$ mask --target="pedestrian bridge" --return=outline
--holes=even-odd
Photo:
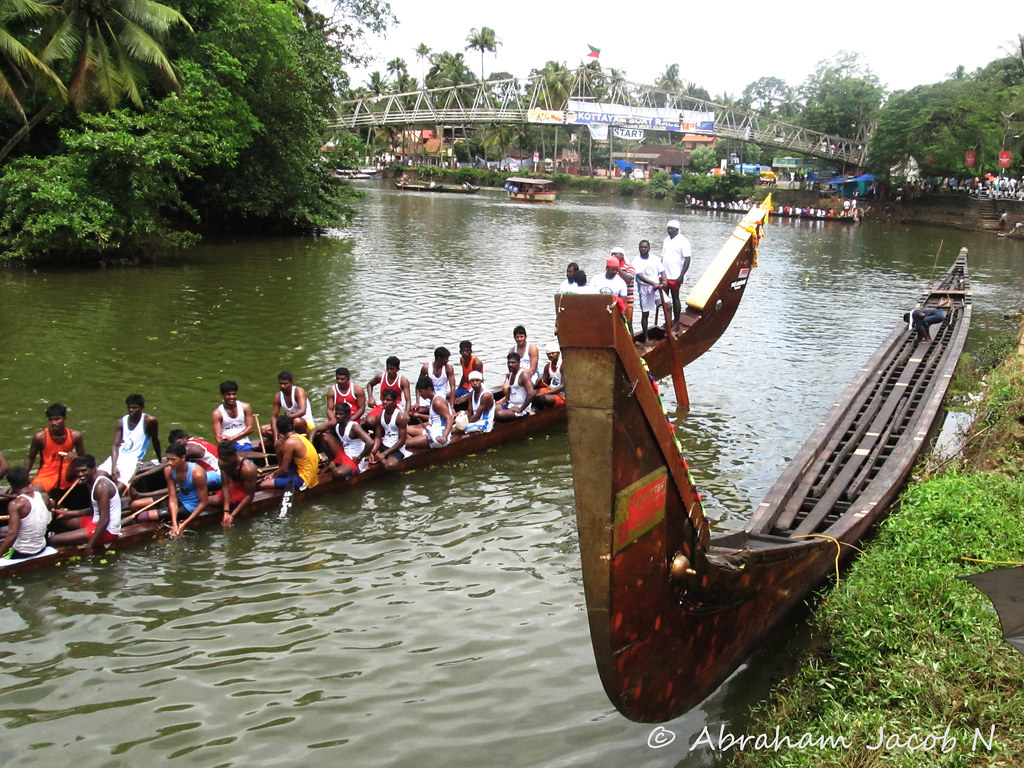
[[[331,127],[415,127],[538,122],[529,120],[531,112],[565,113],[571,100],[638,107],[714,112],[714,135],[718,138],[733,139],[862,168],[866,158],[869,135],[866,130],[857,138],[842,137],[818,132],[753,113],[636,83],[585,67],[552,75],[535,75],[525,79],[514,78],[481,82],[395,94],[386,94],[338,102]]]

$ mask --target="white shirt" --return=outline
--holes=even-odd
[[[675,238],[666,236],[663,242],[661,257],[664,267],[666,278],[670,280],[680,280],[685,273],[684,268],[688,266],[691,255],[691,247],[689,241],[681,234],[677,234]]]
[[[659,276],[665,272],[664,267],[659,257],[650,254],[646,259],[638,256],[631,262],[637,277],[636,285],[641,293],[648,295],[657,291],[655,287],[639,279],[641,277],[655,282],[659,282]]]
[[[606,277],[606,272],[602,273],[588,282],[588,286],[596,293],[608,293],[625,299],[628,293],[628,289],[626,283],[617,273],[611,278]]]

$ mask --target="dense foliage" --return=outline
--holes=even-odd
[[[340,0],[337,23],[312,12],[301,0],[170,0],[166,5],[146,0],[113,0],[100,4],[53,0],[17,0],[0,14],[0,128],[9,154],[0,166],[0,258],[96,261],[137,257],[194,241],[198,233],[226,230],[308,232],[342,224],[351,216],[354,193],[319,162],[335,94],[345,83],[342,65],[354,60],[350,42],[362,29],[381,31],[391,16],[386,3]],[[56,35],[69,19],[93,36],[94,42],[75,49],[84,32],[63,43]]]

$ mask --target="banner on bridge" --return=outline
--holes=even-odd
[[[609,125],[614,127],[644,129],[707,135],[714,135],[715,113],[706,111],[635,107],[620,104],[586,102],[569,100],[564,122],[571,124],[588,125]]]

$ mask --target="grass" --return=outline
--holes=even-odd
[[[877,766],[964,768],[1018,766],[1024,751],[1024,657],[1002,640],[999,622],[986,596],[956,576],[1001,567],[993,563],[1024,562],[1024,482],[1018,476],[1024,432],[1024,361],[1014,352],[996,369],[983,362],[976,371],[985,376],[984,396],[977,402],[975,436],[961,464],[906,490],[896,511],[881,525],[878,534],[836,587],[821,601],[813,620],[819,642],[797,675],[777,686],[775,701],[760,708],[749,733],[774,732],[775,726],[796,741],[802,733],[844,737],[851,747],[747,751],[733,755],[732,768],[872,767]],[[900,739],[873,751],[881,727],[887,737]]]

